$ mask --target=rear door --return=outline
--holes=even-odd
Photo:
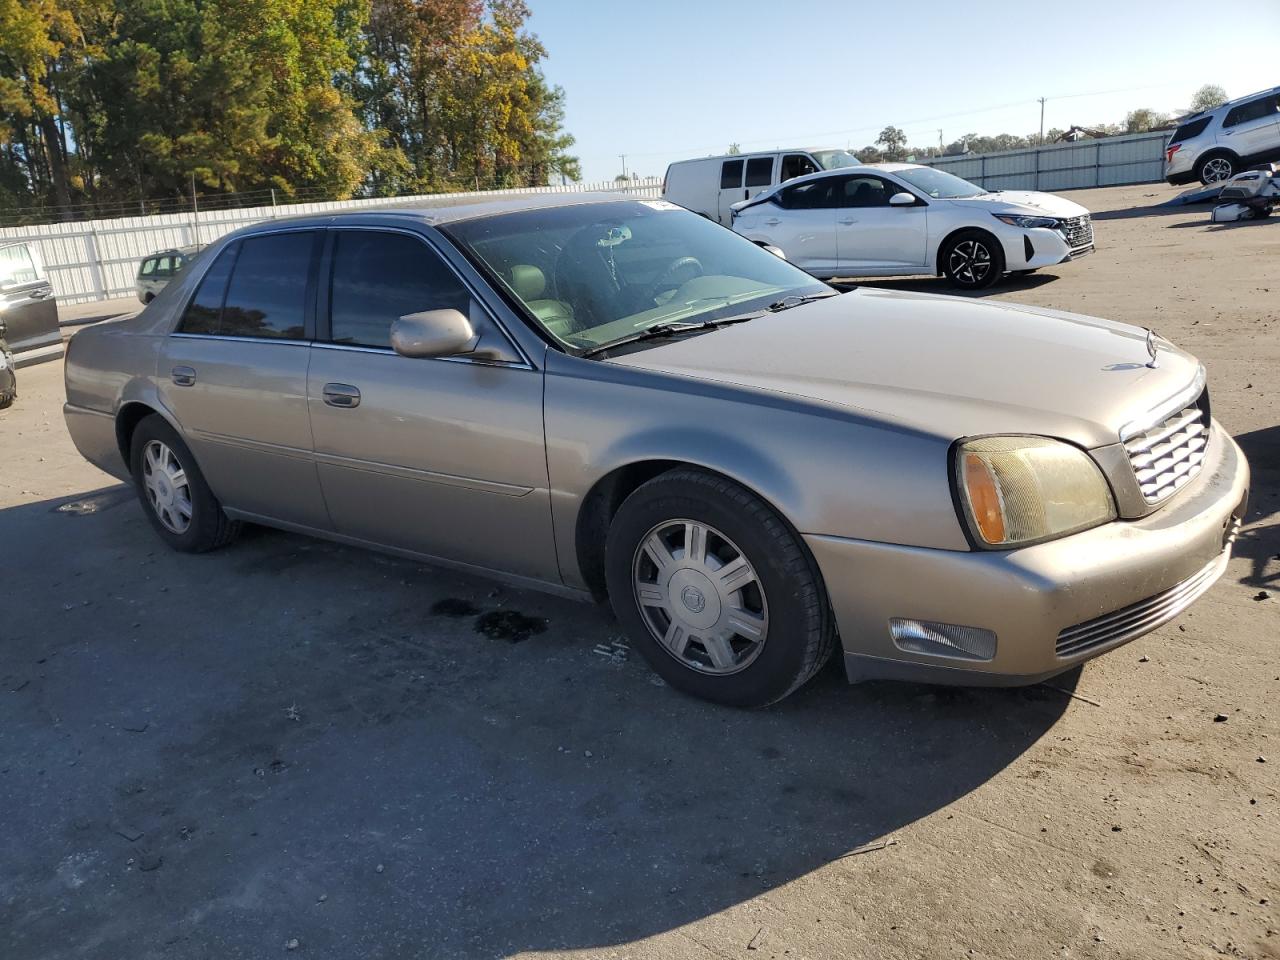
[[[56,303],[50,281],[42,275],[37,255],[27,243],[0,245],[0,322],[5,328],[4,338],[15,353],[58,344],[61,340]]]
[[[541,580],[559,580],[552,534],[542,411],[542,371],[529,362],[481,305],[455,269],[421,235],[400,230],[346,227],[331,230],[331,270],[320,338],[312,349],[308,393],[317,462],[323,490],[337,533],[357,539]],[[397,317],[413,312],[452,308],[468,314],[491,354],[487,359],[464,357],[418,359],[401,356],[390,348],[390,327]]]
[[[160,392],[177,421],[213,491],[228,509],[321,531],[330,527],[316,472],[306,396],[309,343],[314,331],[314,302],[322,230],[280,230],[253,235],[229,244],[208,268],[175,331],[166,340],[157,377]]]
[[[1222,128],[1218,136],[1218,142],[1232,150],[1242,158],[1249,160],[1280,155],[1280,102],[1277,95],[1273,93],[1240,104],[1230,109],[1224,117]]]
[[[788,261],[805,270],[820,276],[833,276],[838,266],[835,221],[836,214],[835,195],[838,178],[824,177],[780,189],[776,199],[752,208],[757,214],[765,236],[782,250]]]
[[[836,194],[838,208],[835,219],[840,270],[851,275],[880,272],[895,272],[923,267],[926,261],[927,233],[927,207],[923,202],[918,205],[890,206],[889,199],[897,193],[906,192],[900,185],[879,176],[858,174],[844,176]]]
[[[732,224],[731,208],[733,204],[755,197],[773,185],[776,155],[771,154],[743,158],[735,157],[724,160],[721,165],[721,179],[718,204],[719,222],[727,226]]]

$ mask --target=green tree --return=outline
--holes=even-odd
[[[1213,109],[1227,101],[1226,91],[1220,86],[1213,84],[1207,84],[1200,87],[1192,97],[1190,108],[1192,112],[1200,112]]]
[[[905,158],[907,154],[907,137],[901,129],[892,126],[888,126],[881,131],[875,143],[881,148],[884,159],[892,161],[899,161]]]
[[[1128,113],[1126,117],[1125,128],[1125,133],[1141,133],[1159,129],[1169,125],[1170,121],[1169,115],[1149,108],[1139,108]]]

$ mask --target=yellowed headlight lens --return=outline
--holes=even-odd
[[[957,461],[957,480],[971,528],[984,543],[994,546],[1014,546],[1059,537],[1106,522],[1116,517],[1113,496],[1099,468],[1086,453],[1066,443],[1045,438],[1013,436],[984,438],[962,444]]]

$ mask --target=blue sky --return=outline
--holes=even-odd
[[[722,152],[734,141],[745,150],[804,145],[860,148],[889,123],[906,130],[912,144],[937,143],[939,127],[948,143],[963,134],[1030,133],[1039,128],[1039,96],[1047,97],[1045,128],[1123,121],[1127,110],[1144,105],[1169,112],[1185,105],[1199,85],[1217,82],[1233,97],[1280,84],[1280,68],[1267,48],[1280,39],[1280,1],[1259,0],[1231,7],[1229,15],[1202,16],[1203,4],[1173,0],[970,2],[911,0],[905,3],[821,2],[796,3],[713,0],[531,0],[533,29],[548,48],[545,75],[566,89],[566,121],[587,180],[610,179],[620,171],[622,152],[631,171],[659,176],[672,160]]]

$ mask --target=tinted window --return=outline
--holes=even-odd
[[[26,246],[22,244],[18,244],[0,248],[0,286],[7,286],[33,282],[38,279],[34,263]]]
[[[1200,135],[1206,128],[1213,117],[1206,116],[1182,125],[1175,130],[1170,142],[1175,143],[1187,140]]]
[[[759,157],[750,159],[746,165],[746,173],[745,186],[749,188],[769,185],[772,181],[773,157]]]
[[[241,241],[239,254],[235,262],[218,326],[218,334],[234,336],[294,339],[303,339],[307,284],[316,235],[313,231],[250,237]]]
[[[1242,104],[1231,109],[1227,114],[1223,123],[1223,127],[1229,127],[1268,116],[1274,117],[1277,111],[1277,98],[1273,95]]]
[[[421,240],[402,234],[377,232],[339,231],[336,236],[331,285],[332,340],[336,342],[381,347],[390,347],[390,326],[401,315],[430,310],[453,308],[467,314],[471,299],[468,290],[446,264]]]
[[[800,154],[792,154],[784,156],[781,167],[780,180],[784,182],[799,176],[817,172],[819,168],[808,156]]]
[[[729,189],[741,187],[744,161],[740,159],[724,161],[722,167],[720,189]]]
[[[881,178],[869,176],[853,176],[844,179],[840,192],[840,206],[848,208],[859,208],[888,206],[890,197],[899,190]]]
[[[779,194],[780,205],[787,209],[824,209],[836,207],[835,192],[835,182],[830,177],[811,181],[784,190]]]
[[[218,332],[219,319],[228,281],[235,258],[237,244],[232,244],[220,253],[201,281],[197,290],[182,319],[179,329],[183,333],[204,334],[214,334]]]

